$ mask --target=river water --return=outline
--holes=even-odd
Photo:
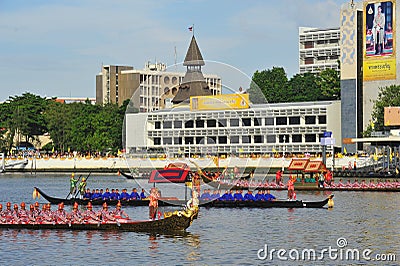
[[[325,209],[209,209],[201,208],[199,216],[185,233],[173,235],[153,235],[130,232],[108,232],[43,230],[35,231],[0,230],[0,256],[2,265],[121,265],[126,264],[147,265],[309,265],[400,265],[400,193],[372,192],[334,192],[335,207],[331,210]],[[1,174],[0,179],[0,203],[25,201],[28,205],[35,201],[32,197],[33,187],[38,186],[52,196],[66,197],[69,187],[69,175],[36,174]],[[88,188],[127,188],[129,192],[134,187],[144,186],[147,190],[151,185],[143,181],[137,182],[117,176],[103,176],[94,174],[89,177]],[[164,196],[177,196],[181,199],[185,195],[183,187],[171,184],[164,184],[159,186]],[[128,214],[135,219],[146,219],[148,212],[148,207],[126,207]],[[305,200],[320,200],[328,196],[322,192],[304,192],[298,191],[297,198]],[[279,198],[285,198],[285,192],[272,192]],[[378,261],[374,258],[385,258],[386,262]],[[309,258],[313,251],[317,257]],[[39,203],[45,203],[44,199],[40,198]]]

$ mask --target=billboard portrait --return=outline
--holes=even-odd
[[[364,81],[383,80],[389,80],[396,79],[396,60],[395,56],[396,50],[395,33],[396,35],[395,20],[395,0],[389,1],[366,1],[364,4],[364,8],[363,12],[364,16],[364,41],[363,76]]]

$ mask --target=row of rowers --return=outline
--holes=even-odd
[[[211,189],[205,189],[201,195],[200,198],[202,200],[210,200],[233,201],[269,201],[274,200],[277,198],[275,196],[271,194],[269,190],[258,190],[258,192],[254,195],[252,191],[251,190],[247,191],[248,192],[243,195],[243,190],[238,190],[234,193],[230,190],[225,191],[225,193],[221,195],[219,190],[215,190],[211,193]]]
[[[119,201],[114,210],[109,211],[106,203],[103,204],[103,208],[97,212],[93,210],[91,202],[88,203],[86,211],[81,212],[79,209],[78,203],[75,202],[72,212],[68,212],[64,210],[64,204],[60,203],[57,210],[51,210],[51,204],[43,204],[42,209],[40,209],[39,203],[31,204],[29,210],[25,207],[25,202],[21,203],[19,208],[18,204],[14,204],[13,209],[11,209],[11,203],[7,202],[5,211],[0,203],[0,224],[72,224],[103,223],[114,223],[128,220],[129,216],[121,208],[121,204]]]
[[[132,189],[131,193],[128,192],[127,189],[122,189],[121,193],[120,194],[119,189],[111,189],[111,192],[108,187],[107,189],[106,187],[105,193],[103,189],[93,189],[91,192],[90,189],[86,189],[86,191],[83,196],[83,199],[90,200],[139,200],[144,199],[147,197],[146,193],[144,189],[142,189],[140,194],[138,193],[136,187]]]

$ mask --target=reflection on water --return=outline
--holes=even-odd
[[[335,192],[335,206],[333,210],[321,209],[200,209],[199,217],[186,232],[175,234],[148,234],[129,232],[105,231],[21,230],[0,230],[0,254],[2,264],[27,265],[67,265],[90,264],[96,262],[113,265],[133,262],[139,265],[163,265],[167,264],[212,265],[230,264],[247,265],[271,264],[257,259],[257,251],[266,244],[271,248],[298,249],[336,246],[337,239],[341,237],[346,238],[349,248],[371,249],[375,252],[399,252],[400,221],[400,193],[354,192]],[[38,186],[53,195],[64,195],[68,188],[68,178],[43,176],[17,178],[8,175],[0,177],[0,203],[24,201],[29,204],[34,201],[31,196],[33,186]],[[130,183],[118,177],[99,177],[93,175],[90,180],[97,187],[130,187]],[[313,201],[327,197],[331,192],[299,192],[296,198]],[[130,216],[136,219],[147,219],[148,207],[125,208]],[[286,191],[277,191],[273,193],[279,198],[286,198]],[[324,261],[329,265],[344,265],[343,261]],[[170,188],[165,186],[162,193],[174,193],[175,187]],[[289,263],[274,261],[276,265],[297,265],[293,260]],[[299,262],[303,266],[311,263]],[[363,264],[354,262],[349,264]]]

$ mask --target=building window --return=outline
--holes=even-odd
[[[174,144],[177,145],[179,144],[180,146],[182,143],[182,137],[175,137],[174,140]]]
[[[293,134],[292,137],[292,143],[301,143],[302,141],[302,135],[300,134]]]
[[[161,122],[160,121],[156,121],[155,124],[155,129],[161,129]]]
[[[289,117],[289,125],[300,125],[300,117]]]
[[[251,118],[243,118],[242,121],[243,126],[251,126]]]
[[[250,140],[250,136],[242,136],[242,143],[251,143]]]
[[[316,142],[316,134],[305,134],[305,142]]]
[[[161,138],[154,138],[154,145],[161,145]]]
[[[319,124],[326,124],[326,115],[320,115],[319,117],[318,115],[318,120]]]
[[[194,127],[194,123],[193,120],[188,120],[190,121],[186,121],[185,124],[185,128],[193,128]]]
[[[305,60],[305,64],[314,64],[314,59],[312,58],[306,58]]]
[[[254,138],[254,143],[263,143],[264,141],[263,136],[259,135],[255,135]]]
[[[174,122],[174,128],[182,128],[182,121],[177,120],[175,121]]]
[[[196,128],[204,128],[204,120],[196,120]]]
[[[230,136],[230,143],[234,144],[239,143],[239,136]]]
[[[262,124],[262,119],[260,118],[254,118],[254,126],[261,126]]]
[[[163,129],[171,129],[172,127],[172,121],[164,121],[163,124]]]
[[[196,144],[204,144],[205,141],[203,137],[196,137]]]
[[[267,135],[266,139],[267,143],[276,143],[276,135]]]
[[[289,143],[289,135],[285,134],[281,135],[279,135],[279,143]]]
[[[306,49],[313,48],[314,47],[314,43],[312,42],[305,42],[304,47]]]
[[[305,116],[305,124],[316,124],[316,116]]]
[[[233,127],[239,127],[239,119],[230,119],[230,126]]]
[[[274,118],[272,117],[267,117],[269,118],[265,118],[265,125],[268,126],[273,126],[274,124]]]
[[[212,127],[216,127],[216,120],[214,119],[209,119],[211,120],[207,120],[207,127],[210,127],[208,128]]]
[[[166,145],[171,145],[172,143],[172,138],[168,137],[169,138],[164,138],[163,140],[163,144]]]
[[[216,144],[217,142],[216,143],[217,138],[215,136],[211,136],[207,138],[207,144]]]
[[[185,137],[185,144],[194,144],[194,138],[192,137]]]
[[[225,119],[219,119],[218,122],[218,126],[221,127],[226,127],[227,125],[227,120]]]
[[[276,120],[276,125],[287,125],[287,117],[277,117]]]
[[[227,137],[225,136],[219,136],[218,139],[218,143],[221,144],[227,144]]]

